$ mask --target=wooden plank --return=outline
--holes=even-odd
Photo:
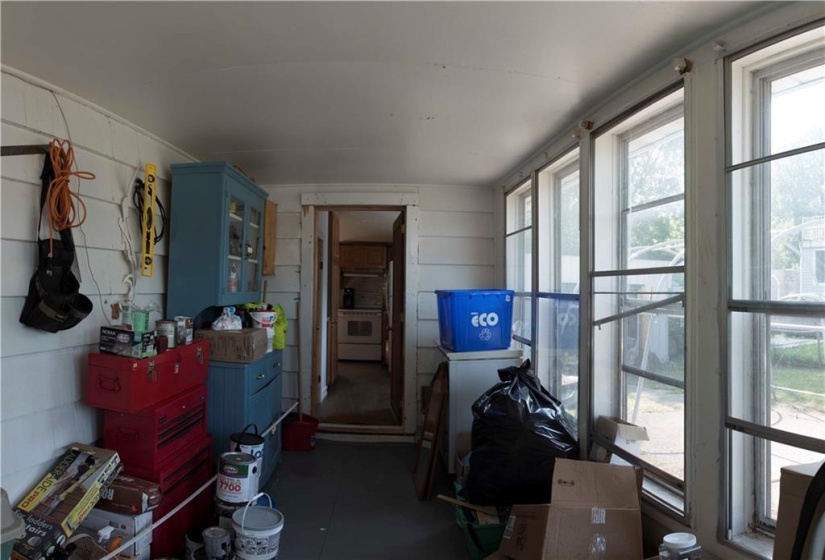
[[[494,214],[487,212],[422,211],[420,213],[420,237],[460,237],[493,238],[495,233],[494,222]]]
[[[421,267],[421,282],[419,288],[419,292],[433,292],[438,289],[487,289],[495,286],[494,266],[490,265],[449,265],[426,265]]]
[[[480,188],[427,186],[429,187],[419,187],[421,211],[485,212],[492,214],[495,208],[493,189]]]
[[[263,244],[264,248],[262,272],[264,276],[270,276],[275,274],[276,246],[277,216],[277,204],[271,201],[266,200],[264,233]]]
[[[435,264],[494,265],[494,246],[493,239],[459,238],[429,237],[431,238],[421,238],[419,242],[419,264]]]

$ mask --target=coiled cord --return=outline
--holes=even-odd
[[[71,177],[88,180],[93,180],[97,177],[90,172],[76,170],[76,163],[73,149],[69,140],[63,140],[53,139],[49,145],[49,155],[54,172],[55,178],[50,182],[47,197],[47,204],[49,220],[50,251],[53,249],[53,232],[81,226],[85,221],[87,214],[86,205],[78,194],[71,191],[70,184]]]

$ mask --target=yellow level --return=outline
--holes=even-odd
[[[143,215],[141,218],[141,275],[149,277],[153,275],[155,242],[154,223],[156,180],[156,166],[153,164],[146,164],[143,194]]]

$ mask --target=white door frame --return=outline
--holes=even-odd
[[[301,195],[302,215],[301,256],[299,318],[300,337],[299,358],[302,393],[300,407],[305,414],[311,410],[312,351],[313,331],[313,299],[315,294],[314,277],[314,240],[316,207],[350,207],[355,211],[368,207],[406,207],[406,282],[405,286],[404,375],[403,429],[406,434],[416,433],[417,416],[416,412],[417,394],[417,306],[419,283],[418,245],[419,217],[419,197],[417,193],[391,193],[369,192],[355,193],[327,192],[323,193],[305,193]]]

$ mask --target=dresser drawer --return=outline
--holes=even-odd
[[[280,360],[275,360],[274,352],[271,352],[257,362],[248,365],[246,373],[248,381],[248,396],[252,396],[256,394],[271,383],[280,373]]]

